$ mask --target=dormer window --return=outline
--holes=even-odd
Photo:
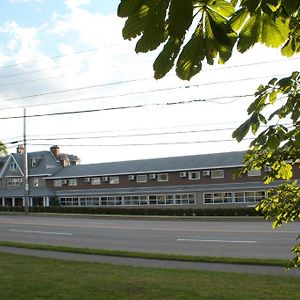
[[[37,158],[36,158],[32,158],[31,161],[31,167],[35,168],[36,166],[37,168],[38,160]]]
[[[11,162],[9,166],[9,170],[11,171],[15,171],[17,168],[17,166],[15,162]]]

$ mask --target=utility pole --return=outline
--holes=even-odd
[[[24,152],[23,150],[24,156],[24,210],[26,216],[29,212],[29,193],[28,174],[28,162],[27,157],[26,132],[26,108],[24,108],[24,115],[23,122],[24,120],[23,129],[23,136]]]

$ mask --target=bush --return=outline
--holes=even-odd
[[[260,214],[253,207],[249,208],[244,208],[240,207],[234,208],[207,208],[203,209],[199,208],[145,208],[137,207],[139,208],[117,207],[74,207],[52,206],[47,207],[37,206],[28,208],[30,212],[50,213],[81,214],[94,214],[117,215],[136,215],[159,216],[259,216]],[[5,207],[0,207],[0,211],[16,212],[20,212],[24,211],[24,207],[11,207],[3,206]]]

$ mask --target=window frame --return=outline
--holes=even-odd
[[[9,170],[12,171],[16,171],[17,170],[17,166],[16,162],[12,162],[14,161],[10,162],[9,166]]]
[[[109,179],[109,184],[119,184],[120,182],[120,180],[119,176],[110,176]]]
[[[211,178],[214,179],[220,179],[225,178],[225,174],[224,169],[213,169],[215,170],[211,170]],[[220,176],[213,175],[217,172],[221,172],[222,175]]]
[[[189,171],[188,174],[188,179],[191,180],[199,180],[201,179],[201,175],[200,173],[202,172],[198,171]],[[193,176],[196,175],[195,177]]]
[[[54,183],[54,187],[61,187],[62,185],[62,180],[60,179],[55,179],[53,185]]]
[[[169,174],[167,173],[161,173],[157,174],[157,181],[160,182],[168,182],[169,180]],[[166,179],[163,179],[164,175]]]
[[[77,186],[77,178],[69,178],[68,181],[68,186]]]
[[[138,174],[140,175],[136,175],[136,182],[139,183],[144,183],[148,181],[148,179],[147,174]]]
[[[92,177],[90,183],[91,181],[91,185],[101,185],[102,179],[101,181],[101,177]]]
[[[260,177],[262,174],[261,169],[253,169],[249,171],[248,170],[247,175],[249,177]]]

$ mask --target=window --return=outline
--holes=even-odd
[[[248,172],[248,176],[261,176],[261,170],[253,169]]]
[[[136,181],[137,180],[138,183],[147,182],[147,175],[143,174],[144,175],[137,175],[136,179],[137,177]]]
[[[161,182],[165,182],[168,181],[168,173],[160,173],[162,174],[158,174],[157,177],[157,181]]]
[[[34,178],[33,182],[34,181],[33,183],[34,187],[38,187],[39,185],[39,178]]]
[[[61,187],[62,185],[62,181],[59,179],[55,180],[54,181],[54,187]]]
[[[204,193],[203,198],[204,204],[218,204],[235,203],[239,204],[240,203],[256,203],[260,201],[261,199],[265,198],[265,191],[252,191],[250,192],[241,191],[237,192],[222,192]]]
[[[17,166],[15,162],[11,162],[9,166],[9,170],[11,171],[15,171],[17,168]]]
[[[18,186],[22,185],[22,178],[7,178],[6,181],[6,186]]]
[[[119,177],[117,176],[111,176],[113,177],[109,177],[109,183],[112,184],[118,184],[119,182]]]
[[[68,181],[68,185],[71,186],[77,186],[77,179],[75,178],[70,179]]]
[[[38,163],[38,159],[36,158],[32,158],[31,161],[31,167],[35,168],[36,166],[37,168]]]
[[[232,203],[233,201],[233,193],[231,192],[217,192],[213,193],[205,193],[203,197],[204,199],[204,204],[217,204]]]
[[[224,178],[224,171],[223,169],[220,169],[216,170],[211,170],[211,178],[215,179],[220,178]]]
[[[65,206],[139,206],[143,205],[147,206],[150,205],[192,205],[196,203],[196,198],[195,194],[154,194],[150,195],[144,194],[138,195],[122,195],[98,196],[76,197],[60,197],[59,201],[60,205]]]
[[[200,179],[200,171],[191,171],[193,172],[189,172],[188,175],[188,179],[191,180],[196,180]]]
[[[94,185],[100,185],[101,183],[101,178],[99,177],[93,177],[91,180],[91,184]]]

